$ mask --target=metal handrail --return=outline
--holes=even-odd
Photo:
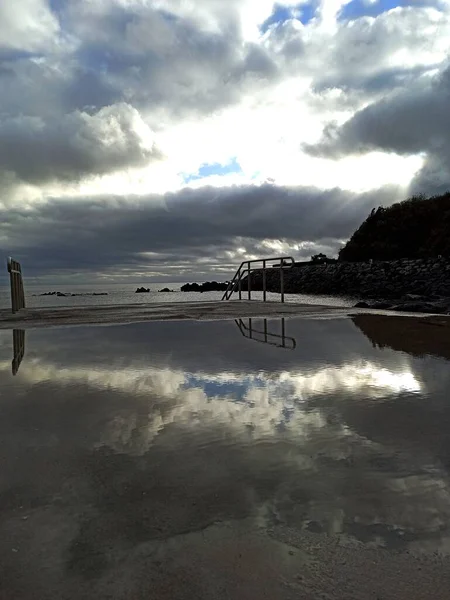
[[[242,280],[246,274],[248,278],[248,286],[247,284],[248,299],[251,300],[251,270],[261,270],[261,267],[252,267],[251,265],[255,263],[262,263],[263,279],[263,301],[267,300],[266,277],[267,263],[279,261],[279,265],[269,265],[270,268],[279,267],[280,273],[280,282],[281,302],[284,302],[284,270],[291,269],[294,265],[294,259],[290,256],[276,257],[243,261],[237,270],[233,278],[229,283],[225,292],[222,297],[222,300],[229,300],[233,293],[239,291],[239,299],[242,300]]]
[[[274,333],[268,331],[268,325],[267,327],[268,320],[264,318],[264,328],[262,331],[253,327],[252,318],[248,318],[249,325],[247,327],[242,319],[234,319],[242,335],[248,339],[281,348],[292,350],[296,348],[296,342],[295,338],[285,335],[285,319],[281,317],[281,335]],[[276,341],[272,341],[268,338],[274,338],[281,341],[281,343],[277,343]],[[263,336],[263,339],[259,339],[253,335],[258,335]],[[289,344],[285,344],[287,340]]]

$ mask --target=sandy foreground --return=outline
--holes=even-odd
[[[350,312],[348,308],[273,302],[249,301],[230,301],[226,302],[215,301],[211,302],[187,302],[94,306],[69,307],[36,308],[23,309],[14,315],[7,309],[0,309],[0,329],[46,327],[58,325],[113,324],[140,322],[156,320],[219,320],[224,319],[260,317],[287,317],[304,316],[308,317],[345,316]]]
[[[0,309],[0,329],[48,327],[94,324],[98,325],[121,324],[159,320],[219,320],[239,318],[278,318],[282,317],[323,318],[340,318],[355,315],[372,314],[397,316],[401,314],[377,310],[288,303],[240,300],[242,301],[230,301],[158,303],[98,306],[31,308],[24,309],[13,315],[9,309]],[[401,313],[404,316],[437,318],[415,313]],[[439,317],[442,320],[450,321],[444,317]]]
[[[6,558],[1,598],[61,600],[90,600],[94,598],[114,600],[325,600],[444,600],[450,599],[450,557],[441,555],[414,555],[408,552],[394,552],[381,548],[375,548],[341,536],[297,530],[281,526],[268,530],[256,528],[245,521],[216,523],[200,531],[189,531],[166,539],[153,540],[123,549],[112,547],[107,560],[116,567],[104,570],[96,553],[90,555],[82,548],[77,549],[78,559],[84,566],[85,574],[82,578],[63,565],[61,534],[49,529],[46,539],[30,539],[23,562],[18,550],[15,554],[2,547],[2,553]],[[15,538],[26,525],[18,518],[16,526],[9,524]],[[4,539],[0,546],[8,546],[8,540]],[[15,590],[10,596],[7,590]]]

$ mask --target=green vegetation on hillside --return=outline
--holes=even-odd
[[[418,258],[443,256],[450,257],[450,191],[445,194],[427,199],[422,196],[417,196],[391,206],[374,208],[368,217],[362,224],[339,253],[339,260],[343,261],[392,260],[404,258]]]

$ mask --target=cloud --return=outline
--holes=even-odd
[[[423,168],[412,181],[411,190],[429,194],[443,192],[450,188],[450,141],[447,133],[450,127],[450,116],[448,108],[450,100],[450,66],[430,80],[426,80],[408,90],[370,105],[359,111],[340,127],[331,125],[326,131],[325,136],[321,143],[312,147],[312,151],[319,154],[331,155],[360,154],[377,150],[382,150],[404,155],[425,154],[426,158]]]
[[[424,144],[408,142],[431,101],[436,112],[444,110],[433,100],[441,83],[431,92],[433,74],[444,71],[447,59],[450,16],[448,2],[402,7],[371,16],[342,19],[342,8],[356,9],[344,0],[312,2],[257,0],[153,0],[82,0],[45,2],[25,0],[16,11],[7,5],[1,7],[4,46],[0,51],[0,179],[4,192],[1,203],[11,211],[0,226],[1,249],[31,258],[33,243],[41,259],[39,269],[74,269],[77,262],[96,275],[115,261],[130,273],[152,262],[160,277],[174,263],[192,271],[192,264],[209,274],[220,264],[241,261],[241,251],[259,253],[276,246],[304,256],[318,250],[333,253],[374,205],[390,203],[406,195],[397,188],[412,185],[426,192],[445,187],[450,179],[445,141],[441,145],[423,122],[416,135]],[[389,103],[400,112],[402,101],[417,102],[414,127],[403,126],[404,149],[383,141],[394,129],[384,107]],[[372,110],[376,126],[360,140],[352,128],[366,131],[359,121]],[[82,211],[101,213],[102,227],[85,223]],[[329,140],[340,136],[341,149],[331,152]],[[30,226],[26,213],[43,219]],[[78,240],[81,249],[67,237]]]
[[[134,2],[93,3],[77,2],[63,10],[71,35],[79,41],[73,55],[80,69],[91,76],[105,74],[107,82],[127,101],[157,120],[162,114],[175,120],[184,114],[204,114],[238,101],[243,92],[260,88],[278,76],[276,64],[262,45],[243,38],[240,22],[240,10],[237,3],[203,3],[157,2],[151,5]],[[84,89],[84,83],[80,80],[77,84]]]
[[[200,272],[216,274],[224,270],[228,275],[246,255],[274,253],[267,244],[268,239],[280,241],[283,249],[298,256],[309,256],[318,248],[336,252],[340,244],[368,214],[373,206],[393,202],[402,193],[398,188],[388,187],[358,196],[339,189],[323,191],[312,188],[291,188],[266,184],[259,186],[238,186],[222,189],[210,188],[188,189],[162,196],[53,199],[24,210],[8,208],[3,211],[2,218],[7,225],[7,240],[0,245],[4,253],[8,249],[23,262],[29,276],[60,270],[90,273],[92,277],[105,270],[121,277],[145,271],[147,278],[162,272],[175,273],[177,278]]]
[[[14,55],[14,51],[19,52],[40,52],[55,44],[55,38],[59,32],[59,23],[50,9],[46,0],[20,0],[20,2],[1,2],[0,7],[0,57],[8,52]]]
[[[67,115],[62,119],[41,119],[37,117],[20,116],[10,119],[0,120],[0,169],[11,172],[20,180],[33,183],[40,183],[52,180],[75,180],[84,176],[102,174],[122,168],[142,166],[159,156],[153,141],[153,134],[134,108],[125,103],[104,108],[92,115],[78,111]]]

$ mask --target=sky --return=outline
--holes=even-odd
[[[450,64],[449,60],[450,0],[161,0],[18,0],[0,3],[0,254],[21,261],[28,281],[70,283],[180,281],[227,279],[243,259],[286,254],[303,260],[321,251],[333,257],[374,206],[388,205],[419,192],[430,196],[450,189]]]

